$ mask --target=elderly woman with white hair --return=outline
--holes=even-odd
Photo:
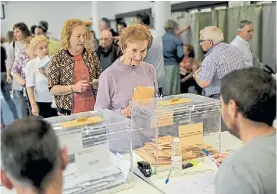
[[[227,74],[234,70],[244,68],[246,67],[243,60],[243,56],[241,52],[236,47],[229,44],[223,43],[224,38],[223,34],[221,30],[215,26],[208,26],[200,31],[200,38],[199,42],[204,52],[206,52],[204,60],[203,60],[201,68],[196,71],[193,77],[199,86],[204,89],[204,95],[212,98],[219,99],[220,87],[220,82],[223,77]]]
[[[185,30],[178,31],[178,25],[176,21],[172,20],[169,20],[165,22],[164,28],[166,32],[164,36],[162,37],[163,45],[164,64],[165,68],[165,79],[163,89],[163,95],[167,96],[168,95],[173,95],[180,94],[180,73],[179,64],[182,60],[183,56],[184,56],[183,45],[182,41],[177,37],[181,33],[189,29],[188,25],[183,29]]]

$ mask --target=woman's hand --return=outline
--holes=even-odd
[[[7,81],[10,85],[12,83],[12,79],[11,75],[7,75]]]
[[[97,79],[93,79],[92,83],[91,81],[90,84],[94,89],[96,89],[98,88],[99,80]]]
[[[186,31],[190,29],[190,26],[186,25],[185,27],[184,25],[184,31]]]
[[[45,68],[40,68],[39,70],[41,74],[42,74],[47,77],[47,70],[46,72]]]
[[[74,85],[74,92],[82,93],[86,91],[90,86],[87,81],[82,80],[78,82]]]
[[[180,66],[180,71],[182,75],[186,75],[187,74],[187,70],[181,67]]]
[[[214,160],[215,158],[216,164],[218,167],[219,167],[223,161],[224,160],[230,155],[227,153],[218,153],[214,155],[213,156]]]
[[[126,117],[131,117],[131,107],[129,106],[125,108],[120,111],[121,115],[125,116]]]
[[[16,79],[21,86],[25,86],[26,82],[25,79],[22,78],[21,75],[17,74],[19,73],[14,73],[13,77],[14,75],[14,79]]]
[[[35,116],[39,116],[39,109],[37,104],[33,104],[32,107],[32,114]]]
[[[18,81],[21,86],[25,86],[26,82],[25,79],[21,78],[22,79],[18,79]]]

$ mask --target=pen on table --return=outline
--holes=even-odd
[[[169,173],[166,180],[165,179],[165,183],[166,185],[169,181],[170,176],[171,172],[171,168],[169,172]]]
[[[205,153],[208,158],[210,158],[210,159],[215,166],[217,168],[218,168],[216,164],[216,162],[212,155],[206,150],[204,148],[202,151]]]

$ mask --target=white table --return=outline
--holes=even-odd
[[[166,176],[168,172],[164,172],[159,175],[155,175],[148,179],[146,180],[150,183],[149,184],[137,177],[135,179],[135,183],[134,187],[124,190],[118,192],[115,194],[136,194],[147,193],[152,194],[171,193],[169,192],[165,192],[166,189],[164,189],[165,186],[164,181]],[[223,132],[221,135],[222,152],[223,151],[230,149],[232,150],[240,148],[242,145],[239,140],[227,132]],[[212,169],[211,166],[207,165],[204,163],[199,163],[199,165],[193,168],[196,168],[190,171],[199,171],[203,170]],[[16,194],[15,191],[10,191],[2,187],[1,188],[1,194]],[[192,176],[182,176],[180,177],[172,177],[172,179],[177,179],[175,180],[182,179],[186,179]],[[153,187],[158,187],[162,192],[161,192]],[[136,155],[138,161],[139,160],[140,160],[139,156]],[[134,160],[134,166],[136,166],[136,160]]]
[[[171,177],[171,181],[177,180],[175,181],[186,179],[190,179],[195,176],[199,175],[199,173],[209,171],[209,170],[214,172],[218,171],[210,164],[208,164],[209,160],[204,162],[199,162],[197,166],[185,170],[184,173],[186,173],[186,175]],[[169,187],[165,184],[165,180],[167,176],[169,171],[168,170],[163,172],[162,172],[157,175],[153,175],[149,178],[144,178],[149,184],[156,188],[157,188],[165,194],[177,194],[166,187]],[[223,152],[227,150],[235,150],[243,146],[240,140],[233,136],[228,132],[227,131],[221,133],[221,151]],[[138,161],[143,160],[141,157],[134,153],[134,162]],[[209,143],[213,140],[209,138],[214,138],[214,136],[212,137],[208,137]]]
[[[128,189],[115,193],[118,194],[140,194],[144,193],[155,194],[161,194],[161,192],[160,192],[144,181],[138,177],[136,177],[135,184],[133,188]],[[17,193],[13,190],[14,191],[10,191],[6,189],[3,187],[1,187],[1,194],[15,194]]]

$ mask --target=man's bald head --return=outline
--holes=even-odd
[[[100,46],[101,46],[105,49],[109,49],[111,46],[113,42],[113,38],[112,33],[108,30],[103,30],[100,35]]]

